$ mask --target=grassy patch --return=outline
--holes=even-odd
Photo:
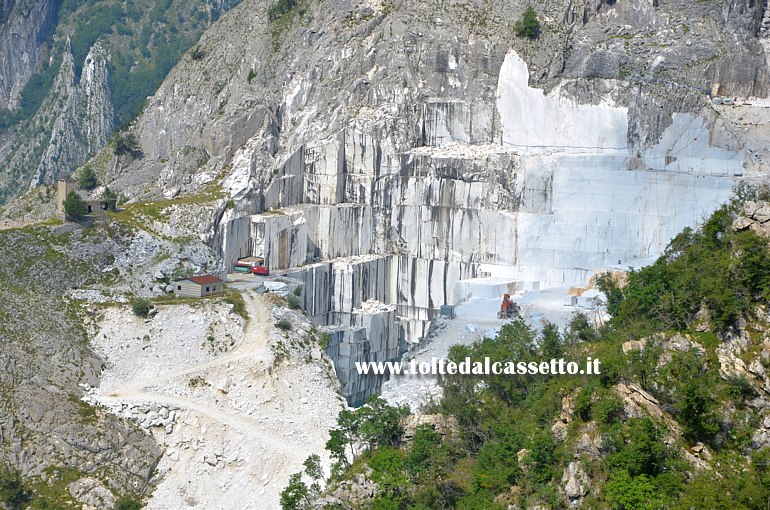
[[[168,236],[163,235],[154,230],[150,225],[155,222],[164,223],[170,221],[174,206],[211,204],[226,197],[226,193],[221,189],[221,181],[230,167],[226,167],[200,192],[182,196],[173,199],[131,203],[124,206],[116,212],[107,212],[108,217],[130,227],[134,230],[143,230],[163,239],[170,240]],[[185,243],[191,241],[187,235],[180,243]]]
[[[233,305],[233,308],[236,313],[241,316],[244,320],[248,321],[249,318],[242,295],[238,292],[233,290],[226,290],[224,297],[224,302]]]
[[[73,498],[68,489],[68,485],[85,476],[82,472],[70,468],[58,467],[48,467],[44,471],[49,481],[46,482],[41,480],[33,484],[35,495],[34,499],[29,506],[29,510],[59,510],[79,508],[81,507]]]

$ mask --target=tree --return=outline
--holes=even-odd
[[[358,453],[355,445],[362,444],[370,450],[383,446],[399,446],[403,428],[400,421],[410,413],[408,407],[395,407],[388,405],[386,401],[372,394],[366,404],[354,411],[344,410],[339,413],[336,428],[330,431],[330,438],[326,444],[326,448],[336,462],[335,470],[349,465],[348,450],[355,459]]]
[[[651,379],[655,372],[656,368],[663,351],[662,347],[659,342],[649,339],[642,349],[632,351],[628,353],[628,373],[646,390],[650,389]]]
[[[541,29],[540,23],[533,7],[530,4],[525,11],[521,19],[515,23],[514,28],[516,35],[520,37],[526,37],[534,40],[540,35]]]
[[[413,443],[406,460],[406,465],[411,473],[416,474],[428,468],[431,457],[441,443],[441,435],[436,431],[432,425],[422,424],[415,428]]]
[[[565,334],[565,341],[569,344],[574,344],[594,341],[598,339],[598,335],[592,326],[588,315],[582,312],[576,312],[570,317]]]
[[[682,394],[675,405],[679,413],[678,419],[683,425],[684,436],[693,441],[709,441],[720,431],[719,418],[711,411],[715,406],[707,385],[703,383],[703,378],[697,378],[687,382],[683,389]]]
[[[83,200],[75,191],[71,191],[67,196],[63,203],[63,206],[66,219],[77,222],[82,221],[87,216],[88,212],[87,204]]]
[[[556,359],[560,358],[564,355],[564,351],[561,340],[560,334],[557,326],[551,322],[547,322],[544,326],[541,333],[540,344],[542,354],[544,358],[549,358]]]
[[[113,152],[116,156],[127,155],[133,156],[141,152],[137,138],[132,132],[124,135],[116,135],[112,141]]]
[[[371,477],[378,485],[378,496],[372,504],[372,509],[397,509],[406,508],[407,497],[406,493],[409,487],[408,479],[404,463],[405,456],[402,450],[388,446],[379,448],[368,454],[368,466],[372,469]]]
[[[303,465],[305,468],[305,472],[310,478],[314,480],[318,480],[322,478],[323,474],[320,462],[320,456],[316,454],[312,454],[304,461]]]
[[[116,193],[108,188],[110,187],[105,187],[101,197],[101,201],[105,203],[107,207],[107,209],[114,212],[116,210],[116,206],[118,198]]]
[[[474,485],[479,489],[489,491],[495,494],[502,492],[517,484],[517,480],[523,473],[519,465],[517,454],[521,447],[515,437],[507,437],[487,442],[480,449],[477,456],[477,462],[474,472]]]
[[[398,446],[403,432],[401,420],[410,413],[407,407],[392,407],[383,399],[373,395],[367,401],[366,405],[360,408],[356,412],[360,421],[359,431],[361,440],[367,443],[371,449],[377,446]]]
[[[300,309],[302,305],[301,304],[301,300],[294,294],[290,294],[286,297],[289,308],[294,309]]]
[[[555,474],[555,467],[558,463],[554,452],[556,445],[554,438],[549,432],[545,433],[540,433],[532,440],[528,457],[530,464],[527,475],[537,483],[549,483]]]
[[[81,188],[89,190],[94,189],[97,185],[97,180],[96,175],[92,167],[87,165],[80,170],[78,179],[78,183]]]
[[[304,461],[303,465],[305,468],[304,474],[308,476],[312,481],[310,488],[310,491],[315,495],[321,491],[320,481],[323,477],[323,473],[320,456],[316,454],[312,454]]]
[[[22,478],[21,474],[17,469],[9,468],[3,468],[0,472],[0,501],[7,505],[9,510],[21,510],[26,503],[32,500],[32,494],[27,488]]]
[[[305,483],[302,480],[302,473],[295,473],[290,476],[289,483],[285,489],[281,492],[280,499],[280,503],[282,510],[301,510],[307,502],[309,490]]]
[[[606,464],[612,471],[624,471],[633,478],[642,475],[654,477],[659,475],[663,472],[668,454],[667,446],[663,441],[663,434],[651,418],[647,417],[640,419],[628,419],[625,430],[615,432],[607,436],[607,446],[616,450],[606,457]]]
[[[339,428],[336,429],[332,429],[329,433],[330,437],[325,446],[326,450],[327,450],[337,466],[348,466],[347,447],[349,443],[349,439],[345,431]]]

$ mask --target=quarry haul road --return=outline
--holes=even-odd
[[[210,361],[192,366],[179,371],[165,373],[153,378],[134,382],[115,389],[104,396],[109,400],[120,401],[126,400],[159,403],[172,405],[204,415],[213,421],[236,429],[252,439],[266,443],[292,460],[298,462],[302,460],[297,449],[289,446],[279,435],[263,431],[264,423],[249,415],[229,412],[215,405],[209,405],[190,398],[171,394],[150,387],[185,376],[198,373],[236,361],[252,358],[264,364],[271,362],[272,355],[268,347],[268,340],[270,332],[270,323],[266,320],[259,320],[260,317],[270,318],[269,308],[261,299],[243,292],[244,301],[249,318],[244,333],[244,339],[229,352]],[[271,376],[265,370],[265,376]]]
[[[270,445],[271,449],[278,450],[290,460],[300,462],[304,459],[296,447],[289,444],[279,435],[265,432],[260,430],[265,424],[247,415],[230,413],[218,407],[206,405],[188,398],[173,396],[162,393],[140,392],[123,393],[118,400],[126,400],[150,402],[174,405],[204,415],[213,421],[233,428],[238,430],[251,439]]]
[[[144,389],[172,379],[192,374],[246,358],[259,356],[261,361],[270,361],[270,353],[268,343],[270,324],[266,321],[259,321],[258,317],[270,317],[270,312],[267,306],[260,299],[244,292],[242,294],[249,319],[244,330],[244,339],[229,352],[212,360],[177,371],[164,373],[152,378],[134,382],[117,388],[109,392],[106,396],[110,398],[126,398],[131,394],[142,393],[151,394]]]

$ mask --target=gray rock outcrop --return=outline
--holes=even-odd
[[[46,54],[46,38],[51,34],[55,27],[59,2],[46,1],[0,0],[0,109],[12,109],[18,106],[21,92],[28,80],[38,69],[42,59]]]

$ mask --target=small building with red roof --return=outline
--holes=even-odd
[[[219,295],[223,293],[224,281],[217,277],[212,275],[203,275],[179,280],[173,282],[174,290],[175,295],[182,297],[202,297],[215,295]]]

